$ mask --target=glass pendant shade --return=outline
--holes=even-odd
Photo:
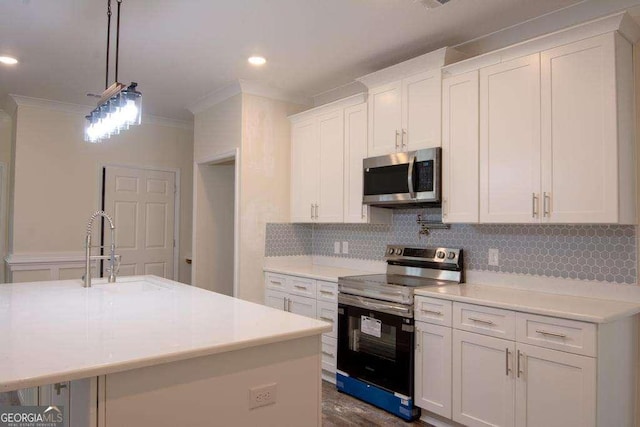
[[[141,123],[142,109],[142,94],[136,90],[137,84],[133,83],[128,87],[120,91],[102,103],[88,115],[86,117],[87,121],[85,129],[85,141],[93,143],[98,143],[110,137]]]

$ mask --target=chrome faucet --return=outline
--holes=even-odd
[[[113,284],[116,280],[116,267],[115,262],[120,260],[120,255],[115,255],[115,227],[112,219],[108,214],[103,211],[96,211],[90,218],[87,226],[85,246],[85,264],[84,287],[91,287],[91,260],[108,259],[109,261],[109,273],[108,282]],[[111,232],[111,242],[109,255],[91,255],[91,242],[92,226],[94,221],[98,216],[102,216],[108,220]]]

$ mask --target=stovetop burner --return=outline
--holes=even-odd
[[[438,286],[463,282],[463,273],[462,266],[463,254],[461,249],[441,248],[412,248],[393,245],[389,245],[386,250],[387,274],[375,274],[340,277],[338,283],[340,293],[359,296],[408,305],[413,305],[413,296],[415,288],[430,286]]]

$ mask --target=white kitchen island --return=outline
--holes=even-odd
[[[83,415],[74,422],[73,414],[78,408],[71,404],[72,426],[109,427],[137,426],[292,425],[321,425],[321,380],[320,335],[332,328],[327,323],[266,307],[153,276],[138,276],[120,279],[114,284],[96,282],[92,288],[83,288],[80,280],[26,283],[0,285],[0,392],[84,379],[89,407],[78,411]],[[275,398],[275,403],[251,409],[252,401]],[[250,390],[270,386],[257,397]]]

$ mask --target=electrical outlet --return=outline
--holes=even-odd
[[[488,254],[488,264],[491,266],[499,266],[499,253],[498,249],[489,249]]]
[[[341,252],[340,246],[340,242],[339,241],[335,241],[334,244],[334,254],[340,254]]]
[[[342,253],[344,254],[348,254],[349,252],[349,245],[348,241],[343,241],[342,244]]]
[[[249,409],[251,409],[276,403],[277,385],[276,383],[273,383],[255,387],[249,389]]]

